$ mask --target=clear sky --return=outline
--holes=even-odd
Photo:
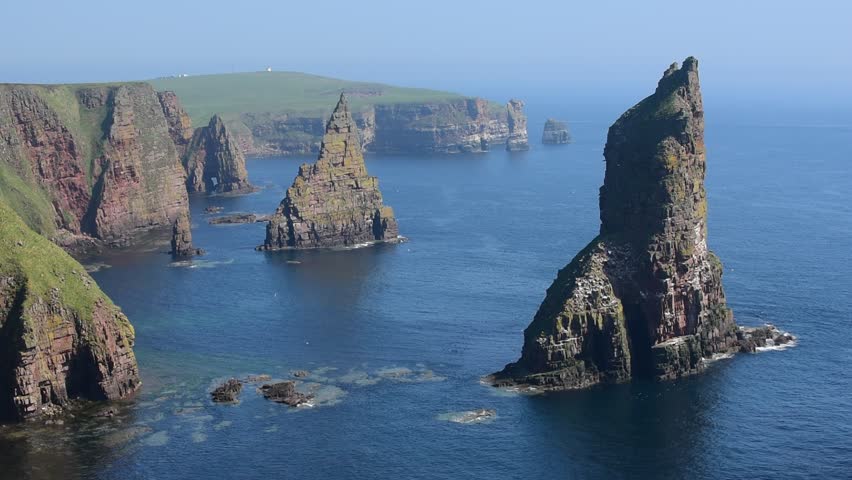
[[[852,2],[844,0],[635,1],[431,0],[427,1],[247,0],[238,1],[156,0],[4,0],[0,14],[0,82],[70,82],[142,79],[165,75],[250,71],[270,67],[357,79],[485,94],[491,89],[519,85],[538,87],[543,92],[567,89],[605,97],[608,92],[630,90],[635,81],[658,77],[669,63],[693,54],[700,59],[703,84],[732,97],[792,98],[820,102],[852,102]]]

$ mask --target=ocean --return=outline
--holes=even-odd
[[[301,164],[316,158],[254,158],[247,161],[250,178],[262,191],[244,196],[191,197],[194,243],[208,253],[190,263],[172,264],[165,244],[112,253],[92,261],[102,267],[92,275],[134,323],[143,387],[136,399],[121,405],[113,419],[77,417],[61,424],[0,427],[0,478],[182,479],[187,478],[418,478],[850,478],[852,470],[852,123],[789,108],[754,120],[733,108],[717,112],[705,99],[710,246],[722,258],[728,302],[741,326],[771,323],[799,337],[794,347],[717,360],[703,374],[669,382],[642,381],[561,393],[523,395],[484,386],[479,379],[519,357],[523,333],[557,272],[596,235],[599,226],[598,195],[604,172],[602,150],[610,117],[578,115],[562,105],[529,104],[531,152],[464,155],[366,156],[369,172],[379,177],[386,204],[393,206],[406,243],[350,250],[262,253],[253,249],[264,240],[264,224],[208,225],[204,207],[221,205],[225,212],[272,213]],[[209,391],[224,379],[258,373],[287,379],[294,370],[311,371],[302,384],[318,394],[313,407],[292,408],[266,401],[248,384],[236,405],[212,404]],[[540,146],[541,129],[547,115],[568,120],[576,143],[564,146]],[[497,415],[485,422],[455,423],[460,412],[492,408]]]

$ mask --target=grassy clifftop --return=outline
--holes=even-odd
[[[296,113],[308,116],[324,116],[328,114],[343,90],[349,95],[352,110],[359,111],[370,105],[400,103],[439,102],[464,98],[457,94],[426,89],[397,87],[376,83],[349,81],[294,72],[255,72],[224,74],[161,78],[149,81],[157,91],[170,90],[175,92],[195,125],[203,125],[216,113],[230,120],[242,113],[261,113],[265,112]]]

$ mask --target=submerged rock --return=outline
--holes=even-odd
[[[129,320],[98,287],[80,264],[57,246],[28,228],[20,218],[4,203],[0,201],[0,421],[29,419],[43,415],[54,415],[64,410],[72,399],[95,400],[111,400],[124,398],[134,393],[141,384],[133,348],[135,334]]]
[[[342,95],[327,125],[318,160],[313,165],[303,163],[295,180],[267,226],[265,243],[257,248],[261,250],[298,249],[344,247],[383,242],[397,242],[399,238],[397,223],[391,208],[384,205],[377,178],[368,175],[363,156],[357,129],[350,113],[346,97]]]
[[[211,392],[212,400],[213,402],[222,403],[236,402],[242,390],[242,384],[237,378],[231,378],[216,388]]]
[[[223,211],[225,207],[217,206],[209,206],[204,209],[204,213],[209,214],[219,213]]]
[[[527,120],[524,111],[524,102],[519,100],[512,99],[508,102],[507,107],[509,134],[506,144],[507,151],[524,151],[529,150],[528,134],[527,129]]]
[[[270,217],[269,215],[261,215],[249,213],[247,214],[237,214],[227,215],[211,218],[207,223],[215,225],[222,224],[234,224],[253,223],[269,221]]]
[[[442,415],[438,418],[444,419],[451,422],[463,424],[478,423],[491,420],[496,417],[496,410],[492,409],[483,409],[485,408],[476,410],[459,412]]]
[[[580,388],[599,383],[627,381],[636,375],[664,379],[693,373],[703,369],[705,358],[739,349],[737,327],[726,302],[721,280],[722,263],[707,247],[705,175],[704,114],[699,84],[697,59],[689,57],[680,68],[674,63],[665,73],[654,93],[626,112],[610,128],[605,149],[606,171],[600,194],[601,233],[558,274],[533,320],[525,332],[521,358],[490,378],[495,386],[533,385],[548,389]]]
[[[297,391],[295,387],[295,382],[291,381],[278,382],[278,383],[262,385],[260,389],[263,396],[267,399],[277,403],[282,403],[294,407],[304,404],[310,400],[312,396]]]
[[[203,250],[199,248],[195,248],[192,243],[191,225],[188,215],[184,214],[179,216],[174,222],[171,243],[171,248],[170,252],[174,258],[185,258],[204,254]]]
[[[780,330],[772,324],[768,324],[758,327],[738,327],[737,335],[740,346],[740,351],[750,353],[756,352],[758,348],[778,347],[792,343],[797,339],[792,335]]]
[[[215,114],[207,126],[196,130],[183,158],[183,163],[187,173],[187,187],[190,192],[233,193],[248,193],[255,190],[248,180],[248,176],[245,164],[245,158],[222,118]]]
[[[572,139],[571,135],[565,122],[553,119],[547,119],[545,123],[542,139],[542,144],[549,144],[553,145],[558,144],[566,144],[571,143]]]

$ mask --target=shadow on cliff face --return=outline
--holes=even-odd
[[[631,362],[631,370],[633,378],[652,378],[654,373],[652,354],[652,337],[649,327],[647,318],[643,313],[641,305],[637,303],[624,302],[623,305],[625,316],[625,322],[627,330]]]

